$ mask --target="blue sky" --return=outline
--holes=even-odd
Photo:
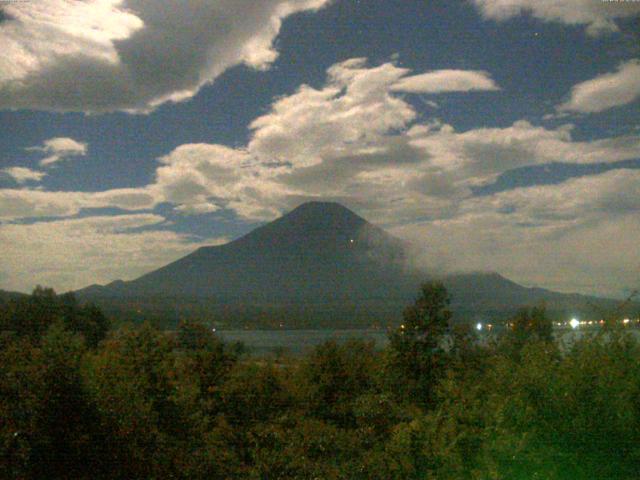
[[[1,4],[0,41],[7,52],[0,61],[0,194],[0,288],[28,291],[38,282],[62,290],[135,277],[204,245],[226,242],[310,199],[336,200],[409,241],[415,246],[414,262],[433,271],[495,270],[523,284],[569,291],[620,296],[640,285],[640,219],[640,6],[637,2],[488,0],[444,1],[266,0],[262,2],[206,1],[42,0]]]

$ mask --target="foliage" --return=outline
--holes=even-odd
[[[103,313],[94,305],[86,305],[80,306],[72,293],[58,295],[51,289],[38,286],[30,296],[20,297],[10,300],[0,313],[0,330],[13,332],[19,336],[37,340],[45,333],[50,326],[59,321],[63,324],[66,329],[72,332],[81,334],[89,348],[95,348],[106,335],[109,328],[109,322]]]
[[[510,320],[508,324],[509,329],[503,340],[504,346],[508,349],[510,349],[512,354],[517,354],[523,348],[525,344],[532,342],[544,342],[551,343],[553,340],[553,327],[551,319],[547,316],[544,306],[538,306],[530,308],[521,308]]]
[[[494,342],[479,341],[474,330],[461,326],[451,329],[446,290],[439,284],[426,284],[416,302],[404,312],[404,327],[391,333],[390,346],[380,352],[364,341],[327,342],[301,358],[289,357],[272,360],[244,356],[241,348],[221,342],[207,326],[183,322],[176,332],[162,332],[148,325],[111,331],[104,339],[86,318],[89,313],[72,299],[41,288],[27,301],[15,302],[3,315],[4,331],[0,339],[0,478],[144,479],[148,478],[201,479],[507,479],[636,479],[640,470],[640,347],[630,335],[610,330],[558,347],[543,309],[524,310],[508,321],[514,326]]]
[[[443,336],[448,332],[452,314],[448,307],[450,302],[449,296],[443,284],[438,282],[429,282],[422,285],[420,295],[413,304],[404,310],[402,326],[390,335],[390,357],[391,379],[393,390],[405,396],[411,396],[418,404],[427,406],[433,401],[433,390],[445,368],[446,356]]]

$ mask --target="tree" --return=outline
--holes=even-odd
[[[535,342],[544,342],[549,343],[553,342],[553,328],[551,319],[547,317],[544,305],[539,307],[525,308],[520,309],[515,316],[509,320],[510,328],[505,338],[507,350],[511,350],[512,354],[518,354],[525,344]]]
[[[362,395],[370,392],[374,386],[373,369],[376,356],[373,348],[373,344],[357,340],[350,340],[342,344],[330,340],[318,346],[314,350],[303,363],[300,370],[300,383],[303,387],[302,398],[303,402],[310,410],[312,416],[324,420],[340,427],[353,427],[356,423],[353,408],[355,400]]]
[[[419,405],[427,406],[432,402],[434,388],[445,367],[446,355],[444,343],[452,315],[449,309],[450,300],[447,290],[441,282],[429,282],[422,285],[419,298],[403,312],[403,324],[390,335],[390,373],[394,391],[410,395]]]
[[[61,322],[66,330],[82,335],[88,347],[96,348],[99,342],[104,339],[109,329],[109,321],[97,306],[91,305],[81,306],[72,293],[57,295],[53,289],[37,286],[32,295],[17,298],[10,301],[7,307],[3,309],[0,329],[11,331],[20,337],[25,337],[38,342],[49,327],[57,322]]]
[[[99,469],[95,466],[103,460],[96,454],[97,448],[103,441],[97,434],[95,413],[85,393],[81,373],[81,362],[85,347],[81,338],[65,329],[61,322],[56,322],[45,333],[38,344],[31,343],[26,337],[15,338],[0,349],[0,425],[0,478],[99,478]]]
[[[137,329],[123,329],[104,343],[96,353],[88,358],[85,373],[86,384],[101,419],[101,429],[108,441],[103,455],[112,460],[115,478],[168,478],[178,470],[176,457],[179,445],[189,441],[190,429],[189,421],[177,402],[177,398],[181,391],[176,384],[174,372],[174,358],[170,338],[146,324]]]
[[[190,377],[197,387],[199,399],[205,412],[214,416],[221,407],[221,388],[241,356],[243,349],[242,345],[238,343],[231,345],[226,344],[222,341],[208,328],[200,323],[192,321],[184,321],[179,323],[176,341],[176,345],[180,352],[178,366],[185,376]]]

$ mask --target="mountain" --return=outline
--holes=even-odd
[[[18,299],[27,296],[27,295],[23,293],[3,290],[0,290],[0,305],[3,304],[8,303],[9,301]]]
[[[224,245],[201,248],[174,262],[131,281],[117,281],[105,286],[94,285],[75,292],[81,299],[94,301],[104,308],[118,313],[135,312],[145,315],[181,317],[196,316],[219,320],[230,325],[297,326],[360,326],[398,321],[403,308],[416,296],[420,284],[429,276],[408,267],[407,245],[338,203],[309,201],[284,216]],[[591,298],[523,287],[495,273],[474,273],[448,276],[443,279],[452,296],[452,307],[459,318],[500,317],[522,305],[546,301],[562,309],[584,309]]]

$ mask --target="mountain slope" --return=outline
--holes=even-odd
[[[407,269],[404,243],[337,203],[310,202],[228,244],[203,248],[130,282],[117,281],[103,287],[93,285],[77,292],[79,297],[97,302],[107,309],[113,305],[140,310],[171,311],[175,316],[223,314],[231,323],[243,314],[249,317],[261,317],[267,325],[283,323],[299,326],[303,321],[306,326],[352,326],[397,320],[404,306],[411,302],[427,274]],[[595,299],[574,295],[566,295],[535,288],[525,288],[494,273],[451,275],[443,279],[452,296],[452,307],[460,318],[503,317],[522,305],[547,301],[551,308],[578,311]]]
[[[394,284],[404,281],[404,250],[401,242],[342,206],[332,203],[311,202],[302,205],[283,217],[225,245],[201,248],[187,256],[130,282],[119,282],[102,289],[93,286],[79,293],[83,295],[107,295],[135,297],[149,295],[180,296],[217,299],[224,302],[237,301],[262,303],[281,302],[325,302],[339,299],[389,296],[395,288],[389,289],[389,280],[394,280]]]

